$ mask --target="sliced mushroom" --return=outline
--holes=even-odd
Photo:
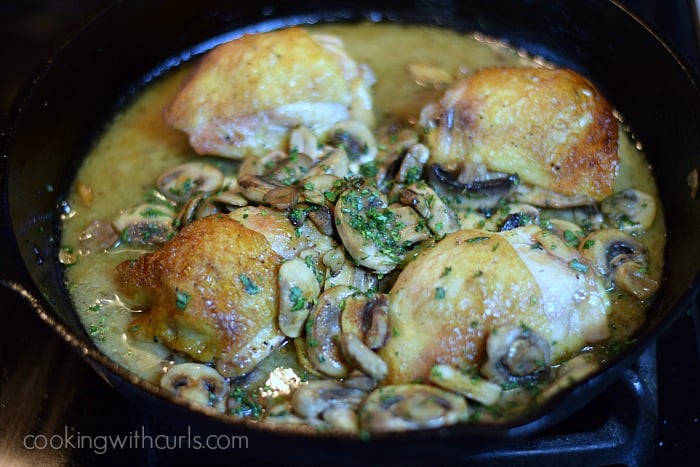
[[[332,207],[339,195],[345,188],[345,183],[343,179],[337,176],[330,174],[323,174],[305,177],[299,184],[303,190],[301,195],[304,200],[315,205],[322,206]]]
[[[451,207],[469,207],[473,209],[483,209],[496,207],[501,202],[506,199],[513,193],[520,182],[517,174],[510,175],[485,173],[478,171],[478,175],[463,171],[458,173],[449,171],[437,164],[432,164],[427,169],[428,179],[431,186],[440,196],[449,201]]]
[[[276,187],[264,194],[263,199],[263,203],[282,211],[287,210],[295,206],[299,202],[300,189],[296,186],[288,186],[284,186]]]
[[[224,181],[224,174],[220,169],[213,165],[201,162],[189,162],[170,169],[161,174],[156,181],[156,185],[159,191],[167,197],[179,203],[187,200],[194,194],[202,192],[215,192],[221,187]]]
[[[323,411],[320,417],[331,426],[331,429],[351,433],[357,433],[359,421],[356,411],[350,407],[342,407],[332,406]]]
[[[175,213],[171,206],[158,204],[146,203],[132,208],[118,216],[113,222],[114,227],[121,233],[121,241],[126,243],[140,245],[162,245],[174,236],[176,233],[172,226],[175,217]]]
[[[320,158],[308,171],[307,176],[330,175],[334,175],[341,178],[347,176],[350,171],[350,161],[344,149],[340,147],[336,148],[330,147],[324,149]]]
[[[445,364],[439,364],[432,367],[429,377],[429,381],[440,387],[459,394],[485,405],[494,405],[499,399],[502,392],[501,386],[486,380],[479,376],[464,374],[453,367]]]
[[[629,234],[617,229],[603,229],[591,233],[585,238],[579,247],[580,253],[589,260],[592,267],[607,280],[609,287],[615,285],[622,290],[630,293],[639,299],[645,299],[651,297],[658,289],[660,283],[648,276],[648,261],[645,246]]]
[[[271,169],[264,172],[264,176],[271,181],[287,186],[292,185],[308,174],[310,169],[314,165],[314,161],[306,153],[296,152],[282,159]]]
[[[440,427],[454,424],[466,418],[467,404],[464,398],[436,387],[420,384],[402,384],[381,387],[370,394],[360,408],[360,428],[375,433]]]
[[[81,254],[86,254],[94,250],[103,250],[115,244],[119,238],[119,233],[113,223],[97,219],[88,225],[88,226],[80,235],[79,240],[81,248]]]
[[[168,370],[162,377],[160,381],[160,386],[192,402],[205,406],[215,407],[223,412],[225,402],[225,396],[228,390],[228,384],[224,378],[214,369],[206,365],[197,363],[181,363],[172,366]]]
[[[572,215],[573,221],[580,225],[585,231],[599,230],[603,226],[604,218],[603,214],[598,209],[596,205],[592,204],[577,207],[572,209],[571,213]]]
[[[424,219],[410,206],[404,206],[396,204],[389,206],[395,216],[395,220],[396,224],[402,226],[400,230],[400,241],[406,245],[410,245],[427,240],[431,238],[429,230]]]
[[[588,378],[599,369],[599,364],[593,354],[587,353],[583,353],[561,364],[556,371],[556,378],[545,388],[537,395],[537,400],[542,402],[550,398],[555,394]]]
[[[391,209],[387,209],[387,202],[383,194],[374,188],[362,187],[347,190],[341,194],[334,208],[336,228],[346,250],[357,264],[368,268],[378,273],[388,273],[401,263],[405,254],[406,246],[401,240],[401,230],[404,226],[397,222],[395,214]]]
[[[396,177],[397,182],[410,184],[415,183],[422,177],[423,169],[429,158],[430,154],[428,148],[422,144],[418,143],[411,146],[404,155],[397,174]]]
[[[319,418],[323,413],[329,409],[342,407],[353,408],[357,407],[366,396],[366,392],[360,389],[352,388],[348,387],[337,381],[327,380],[314,380],[305,385],[298,387],[293,391],[291,400],[294,411],[298,414],[309,419]]]
[[[262,176],[254,175],[244,175],[239,177],[238,181],[241,193],[245,198],[252,202],[261,204],[264,202],[264,198],[267,193],[281,186],[278,184],[273,182]]]
[[[647,230],[652,224],[656,215],[656,202],[653,196],[639,190],[633,189],[627,189],[614,194],[601,202],[601,211],[606,217],[610,225],[627,232],[638,230]]]
[[[323,375],[319,372],[318,372],[309,359],[306,345],[306,341],[305,337],[299,337],[293,339],[293,344],[295,352],[296,357],[298,362],[306,373],[316,376],[320,377]]]
[[[308,128],[304,126],[299,126],[290,131],[290,136],[289,147],[290,153],[302,153],[308,155],[312,160],[316,160],[318,157],[318,141],[316,135]]]
[[[548,342],[532,329],[523,325],[503,325],[491,331],[487,340],[487,362],[481,367],[481,372],[492,381],[498,383],[513,382],[517,383],[539,381],[548,378],[550,374],[551,358],[551,350]]]
[[[323,235],[332,236],[335,232],[335,226],[333,216],[331,210],[325,206],[318,206],[317,209],[313,209],[308,212],[308,217]]]
[[[341,315],[345,299],[354,293],[354,290],[346,286],[336,286],[324,291],[320,296],[306,323],[306,348],[309,359],[314,368],[329,376],[340,378],[346,376],[351,369],[343,357],[341,348],[338,343],[338,338],[341,333]]]
[[[387,365],[381,357],[371,349],[354,333],[345,332],[340,335],[338,340],[345,359],[352,367],[361,371],[376,380],[380,381],[387,377],[388,371]]]
[[[288,337],[295,338],[301,335],[306,321],[315,301],[320,293],[320,287],[313,270],[300,258],[294,258],[285,262],[280,266],[278,275],[279,295],[279,307],[278,322],[280,330]]]
[[[325,275],[323,283],[323,290],[340,285],[352,287],[357,292],[363,293],[377,288],[377,276],[368,271],[356,266],[347,258],[343,247],[337,247],[324,252],[321,261],[325,269]]]
[[[568,196],[540,187],[524,183],[520,183],[517,187],[514,193],[514,197],[517,201],[545,208],[553,208],[560,209],[591,205],[593,201],[590,197],[583,195],[574,195]]]
[[[345,306],[341,316],[341,328],[344,333],[352,333],[359,337],[370,349],[377,350],[382,348],[386,343],[389,337],[388,306],[388,296],[385,294],[373,293],[375,294],[356,294],[346,299]]]
[[[360,122],[348,120],[337,124],[330,130],[329,137],[329,144],[343,148],[351,162],[358,164],[362,164],[374,160],[377,153],[377,145],[373,134],[367,126]]]
[[[401,202],[406,205],[410,206],[418,212],[425,220],[428,228],[439,238],[461,229],[458,217],[455,214],[431,188],[424,183],[410,185],[401,192]]]
[[[543,228],[551,232],[564,241],[569,247],[578,248],[583,240],[586,234],[582,228],[579,225],[564,219],[553,218],[545,221],[541,221],[540,224]]]

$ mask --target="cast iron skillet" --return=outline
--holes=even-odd
[[[0,181],[2,188],[0,282],[25,297],[33,309],[109,383],[144,409],[181,427],[188,426],[200,433],[247,435],[250,449],[245,453],[261,460],[306,463],[380,462],[401,464],[446,461],[484,450],[514,437],[532,434],[556,423],[576,411],[616,380],[688,305],[700,286],[700,202],[692,198],[686,177],[700,166],[700,95],[697,78],[653,32],[613,0],[567,0],[468,0],[308,1],[297,4],[282,1],[246,2],[154,0],[116,3],[92,20],[48,63],[17,104],[0,159]],[[655,172],[666,213],[668,240],[664,284],[634,342],[593,377],[507,425],[491,427],[466,424],[441,429],[377,436],[368,441],[313,432],[307,428],[261,429],[257,424],[209,416],[120,368],[99,353],[79,323],[63,284],[60,266],[56,260],[62,196],[87,149],[115,111],[138,89],[162,72],[213,45],[208,40],[235,30],[268,29],[285,25],[331,20],[361,20],[365,18],[444,25],[464,32],[480,31],[588,76],[621,113],[643,145]],[[352,458],[340,454],[352,449]]]

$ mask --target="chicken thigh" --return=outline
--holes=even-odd
[[[278,282],[277,276],[281,260],[262,234],[246,228],[230,217],[214,215],[196,221],[183,228],[180,233],[158,250],[135,260],[121,263],[117,269],[122,288],[127,295],[144,304],[144,311],[130,324],[129,331],[136,337],[159,342],[200,362],[213,362],[221,375],[233,377],[240,376],[250,371],[282,343],[283,337],[277,325]]]
[[[493,172],[519,175],[521,181],[561,194],[586,196],[597,202],[613,193],[613,184],[618,168],[618,124],[608,103],[590,82],[572,71],[563,69],[515,68],[491,68],[478,71],[458,83],[437,103],[430,104],[422,110],[420,120],[427,133],[427,143],[431,151],[430,162],[449,170],[475,171],[474,167],[484,167]]]
[[[347,55],[340,40],[332,36],[312,35],[300,27],[260,34],[250,34],[218,46],[203,58],[164,113],[165,123],[188,134],[191,145],[197,153],[223,156],[238,159],[248,156],[262,156],[274,150],[285,149],[289,138],[289,130],[302,124],[321,137],[336,123],[352,119],[371,127],[374,122],[371,93],[374,76],[368,67],[356,63]]]
[[[389,368],[388,383],[404,383],[427,378],[434,364],[447,364],[464,370],[482,365],[486,357],[486,343],[490,333],[501,326],[514,325],[537,334],[549,345],[548,353],[555,362],[581,349],[585,344],[601,341],[608,336],[607,318],[609,300],[601,279],[577,252],[552,233],[532,225],[498,233],[475,230],[463,230],[448,235],[434,247],[426,250],[402,271],[390,293],[389,319],[393,335],[381,353]]]

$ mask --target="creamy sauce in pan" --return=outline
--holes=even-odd
[[[63,225],[62,246],[66,252],[79,250],[78,237],[94,219],[109,221],[117,217],[121,210],[142,202],[159,174],[168,168],[194,159],[201,160],[190,148],[184,134],[166,127],[160,114],[175,94],[187,71],[178,70],[149,85],[132,104],[117,116],[86,158],[76,177],[68,199],[72,212]],[[531,63],[532,59],[498,44],[481,41],[449,31],[426,27],[369,24],[349,26],[335,25],[315,26],[312,30],[339,36],[344,40],[347,51],[358,62],[369,63],[378,80],[374,88],[374,108],[380,125],[392,120],[415,120],[425,103],[438,99],[444,91],[444,87],[419,84],[407,72],[409,65],[417,63],[438,67],[456,75],[490,65],[514,65]],[[157,381],[168,362],[181,360],[162,345],[139,342],[127,337],[127,327],[137,311],[130,311],[117,294],[115,267],[123,261],[141,256],[146,251],[120,247],[106,252],[94,251],[81,255],[76,263],[66,268],[66,282],[80,318],[100,349],[112,359],[140,376]],[[612,290],[613,310],[609,318],[612,338],[594,350],[601,361],[619,347],[645,320],[644,304]],[[622,133],[620,140],[621,171],[614,187],[617,191],[631,186],[656,196],[656,186],[650,168],[627,134]],[[663,214],[659,208],[654,225],[639,238],[649,249],[650,276],[659,279],[662,270],[664,238]],[[290,344],[259,366],[252,379],[264,380],[265,375],[278,366],[297,367]],[[91,187],[94,197],[89,205],[78,194],[78,186]],[[236,164],[227,161],[221,163],[234,171]]]

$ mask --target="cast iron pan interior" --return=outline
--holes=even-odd
[[[387,1],[311,1],[292,4],[281,1],[258,2],[176,1],[155,0],[146,2],[118,2],[89,22],[46,66],[18,103],[0,161],[3,193],[0,281],[25,296],[40,315],[110,383],[141,407],[180,426],[190,425],[201,432],[247,434],[251,447],[275,446],[254,451],[259,459],[294,461],[287,457],[290,450],[306,453],[300,463],[333,461],[343,463],[337,454],[339,449],[353,449],[352,461],[437,462],[484,450],[511,437],[527,435],[551,426],[587,403],[631,366],[641,353],[684,310],[698,287],[700,208],[685,180],[691,171],[700,167],[700,96],[697,79],[654,33],[614,1],[584,0],[553,2],[549,0]],[[465,424],[443,429],[374,437],[368,442],[304,430],[262,429],[253,422],[233,423],[228,418],[205,416],[202,410],[182,402],[116,366],[98,352],[78,322],[63,284],[61,269],[56,260],[62,196],[91,143],[111,117],[139,89],[160,74],[235,33],[317,21],[365,19],[440,24],[463,32],[480,31],[588,76],[621,113],[642,143],[655,172],[666,214],[668,237],[665,283],[649,313],[649,321],[631,345],[596,376],[551,400],[539,409],[505,426],[488,427]]]

